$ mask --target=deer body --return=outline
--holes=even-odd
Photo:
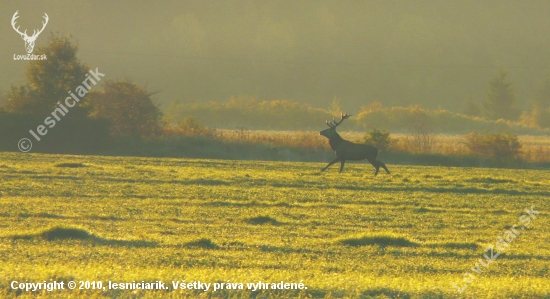
[[[339,136],[340,140],[335,141],[330,139],[329,143],[331,147],[335,152],[336,157],[345,160],[362,160],[367,159],[370,157],[376,157],[379,151],[374,147],[370,145],[364,144],[359,144],[355,143],[345,140]]]
[[[325,170],[333,164],[337,162],[341,162],[339,172],[342,172],[346,160],[367,160],[376,168],[375,177],[378,173],[381,166],[388,174],[390,173],[384,163],[377,159],[378,149],[370,145],[354,143],[343,139],[336,131],[336,127],[345,119],[350,117],[346,114],[342,114],[342,118],[339,123],[334,122],[334,124],[327,121],[327,125],[331,128],[321,131],[319,134],[329,139],[329,144],[335,152],[336,158],[332,161],[324,168],[321,171]]]

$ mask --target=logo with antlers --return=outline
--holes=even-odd
[[[42,29],[38,30],[33,30],[33,34],[32,36],[28,36],[26,32],[27,30],[23,32],[19,31],[19,25],[16,29],[16,19],[19,18],[18,13],[18,11],[16,11],[12,18],[12,19],[11,23],[14,30],[21,35],[25,43],[25,47],[28,54],[32,54],[35,44],[35,42],[38,36],[45,28],[48,22],[49,18],[47,14],[45,12],[44,20]]]

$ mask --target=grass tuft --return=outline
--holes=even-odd
[[[407,247],[415,247],[421,245],[418,243],[410,240],[404,237],[390,234],[376,234],[374,235],[365,235],[360,237],[341,239],[339,242],[345,245],[354,246],[360,246],[375,245],[384,246]]]
[[[414,213],[425,213],[429,212],[436,213],[443,213],[444,211],[432,209],[424,207],[421,207],[421,208],[413,210]]]
[[[74,168],[87,167],[84,163],[83,163],[59,163],[54,165],[56,167]]]
[[[196,247],[208,249],[218,249],[221,247],[215,243],[211,240],[206,238],[202,238],[202,239],[185,243],[186,246],[189,247]]]
[[[413,210],[413,212],[418,213],[425,213],[430,211],[430,209],[422,207],[421,208]]]
[[[276,225],[280,225],[281,223],[275,219],[268,216],[258,216],[252,218],[246,219],[246,222],[250,224],[259,225],[267,224]]]

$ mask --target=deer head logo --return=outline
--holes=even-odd
[[[14,15],[13,15],[11,23],[14,30],[21,35],[21,36],[25,42],[25,46],[27,53],[31,54],[33,51],[35,44],[35,42],[38,36],[45,28],[48,22],[49,18],[47,14],[45,12],[45,16],[43,16],[45,20],[45,22],[43,22],[43,27],[39,31],[33,30],[33,35],[29,37],[26,33],[27,29],[23,32],[19,31],[19,25],[16,29],[16,19],[19,18],[18,14],[18,10]]]

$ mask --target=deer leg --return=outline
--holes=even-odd
[[[341,159],[337,158],[335,159],[328,164],[327,166],[322,169],[321,168],[321,172],[325,171],[326,169]]]
[[[378,163],[389,175],[390,173],[385,164],[379,160],[377,160]]]
[[[340,166],[339,173],[341,173],[344,167],[345,161],[346,160],[341,160],[341,165]]]
[[[375,172],[374,176],[376,176],[377,175],[379,171],[380,165],[379,165],[377,160],[373,160],[368,158],[367,159],[375,168],[376,169]]]

